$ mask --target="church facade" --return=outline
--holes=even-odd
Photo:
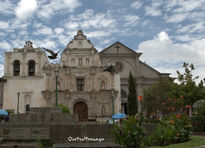
[[[21,113],[26,111],[27,107],[50,107],[55,106],[56,103],[65,105],[70,109],[71,113],[78,113],[81,121],[94,120],[105,121],[110,118],[113,114],[126,111],[126,107],[128,92],[128,79],[130,71],[136,79],[136,85],[138,96],[143,96],[143,90],[155,82],[162,77],[168,77],[169,74],[160,73],[154,69],[139,60],[141,53],[137,53],[131,49],[119,42],[113,44],[100,52],[97,51],[94,46],[86,37],[80,29],[71,41],[62,52],[61,58],[59,63],[50,63],[44,51],[40,48],[34,48],[32,42],[28,41],[23,48],[18,49],[14,48],[12,52],[5,52],[4,74],[2,82],[3,109],[8,109],[21,112]],[[120,72],[119,74],[113,74],[103,70],[103,65],[109,65],[114,63]],[[55,71],[59,72],[57,82],[56,80]],[[57,96],[58,100],[56,100],[56,86],[57,88]]]

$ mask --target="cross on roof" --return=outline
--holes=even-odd
[[[120,47],[118,43],[116,43],[118,44],[114,47],[117,48],[117,53],[119,53],[119,49]]]

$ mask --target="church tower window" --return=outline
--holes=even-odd
[[[15,60],[13,63],[13,75],[15,76],[19,76],[20,74],[20,64],[19,60]]]
[[[77,91],[84,91],[84,78],[78,78],[76,79],[77,83]]]
[[[29,60],[28,65],[28,75],[30,76],[34,76],[35,74],[35,61],[33,60]]]

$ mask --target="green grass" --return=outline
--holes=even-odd
[[[159,146],[153,146],[148,148],[194,148],[200,146],[205,145],[205,138],[197,136],[193,136],[192,138],[191,136],[191,140],[187,142],[178,144],[173,144],[166,146],[161,147]]]

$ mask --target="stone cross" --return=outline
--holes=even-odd
[[[117,45],[114,47],[117,48],[117,53],[119,53],[119,50],[120,46],[118,44],[117,42]]]

